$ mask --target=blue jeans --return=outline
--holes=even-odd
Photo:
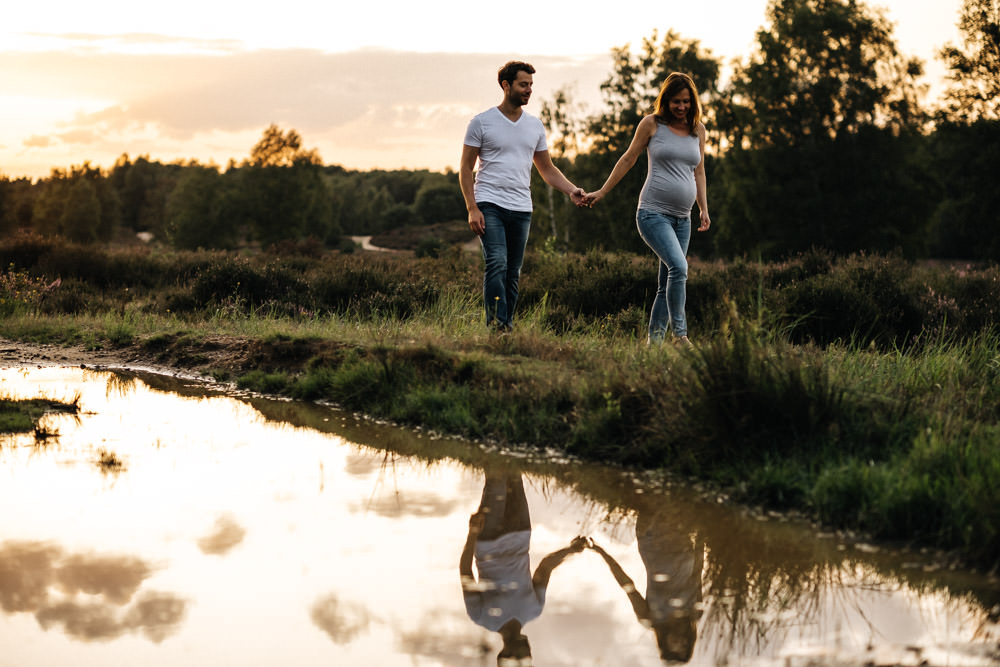
[[[508,329],[512,328],[512,320],[517,302],[519,278],[530,228],[531,212],[513,211],[488,202],[478,202],[478,206],[484,215],[485,231],[481,239],[485,268],[483,286],[486,320],[488,325]]]
[[[691,217],[677,217],[639,208],[636,214],[638,233],[659,259],[658,282],[656,294],[651,311],[648,331],[649,343],[663,342],[669,326],[675,337],[687,336],[687,327],[685,315],[686,285],[688,266],[686,256],[691,234]]]

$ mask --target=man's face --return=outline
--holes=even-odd
[[[526,105],[531,95],[533,82],[532,75],[524,71],[519,71],[516,78],[509,86],[505,83],[506,96],[508,101],[517,106],[521,106]]]

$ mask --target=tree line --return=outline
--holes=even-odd
[[[271,124],[243,162],[231,162],[225,170],[193,161],[167,164],[141,156],[133,160],[123,154],[107,172],[86,164],[66,170],[54,169],[49,177],[38,180],[0,178],[0,231],[29,230],[48,235],[58,235],[77,242],[105,242],[144,233],[180,249],[212,248],[232,249],[252,244],[265,248],[275,244],[311,239],[327,247],[337,247],[345,235],[373,234],[400,226],[431,223],[454,218],[464,210],[456,174],[425,171],[352,171],[336,165],[323,165],[316,151],[303,149],[300,134]]]
[[[963,44],[947,44],[939,54],[949,70],[948,88],[939,99],[922,102],[922,63],[899,52],[884,11],[855,0],[770,0],[751,55],[728,65],[731,72],[723,83],[724,63],[694,40],[673,32],[651,35],[634,51],[629,44],[613,50],[612,71],[602,85],[602,107],[591,114],[574,102],[571,89],[557,90],[539,112],[550,131],[550,148],[558,165],[573,181],[591,189],[600,185],[628,144],[639,120],[650,111],[660,84],[671,70],[689,72],[699,89],[709,135],[706,163],[714,233],[696,238],[691,251],[704,257],[751,256],[777,260],[818,246],[834,253],[895,252],[908,256],[1000,261],[1000,205],[995,174],[1000,172],[1000,0],[964,0],[957,20]],[[0,177],[0,233],[25,228],[82,242],[107,242],[123,234],[148,233],[179,248],[232,248],[312,239],[328,247],[340,247],[344,236],[465,218],[456,174],[425,171],[354,171],[323,164],[315,150],[306,150],[298,133],[271,125],[244,161],[222,168],[190,162],[168,164],[124,155],[107,171],[88,165],[57,170],[38,182]],[[634,208],[646,171],[641,164],[594,210],[579,210],[536,178],[533,243],[578,251],[600,246],[610,250],[643,250],[634,229]]]

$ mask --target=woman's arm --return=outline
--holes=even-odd
[[[637,591],[633,581],[624,571],[614,558],[609,555],[603,548],[592,542],[590,548],[597,552],[607,564],[617,582],[628,597],[635,613],[637,618],[641,621],[650,619],[650,612],[645,598]]]
[[[706,138],[706,130],[704,124],[699,124],[696,131],[698,135],[701,159],[695,170],[696,196],[700,214],[700,223],[697,231],[707,231],[711,225],[711,221],[709,216],[707,200],[707,182],[704,161],[704,157]]]
[[[587,205],[592,206],[614,188],[634,165],[639,157],[647,147],[656,130],[656,116],[650,115],[642,119],[638,125],[632,140],[629,146],[619,159],[602,187],[598,190],[587,195]]]

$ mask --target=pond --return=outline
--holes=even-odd
[[[0,435],[0,665],[461,665],[630,666],[685,662],[694,665],[808,665],[821,664],[994,665],[1000,663],[1000,584],[995,577],[950,568],[929,554],[876,547],[785,517],[754,512],[686,485],[622,470],[569,461],[554,453],[509,451],[379,423],[332,407],[246,396],[188,379],[141,372],[48,367],[0,369],[0,395],[80,401],[79,415],[47,415],[41,424],[51,437]]]

